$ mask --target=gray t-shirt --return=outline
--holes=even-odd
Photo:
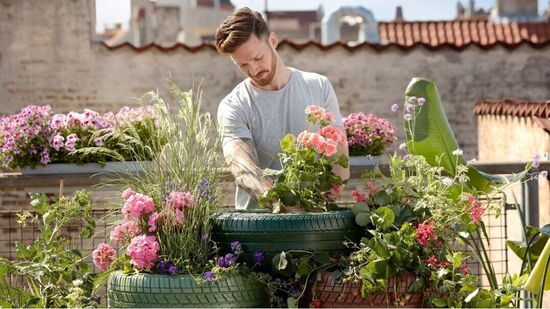
[[[309,105],[318,105],[333,113],[335,117],[333,125],[343,127],[342,118],[336,96],[330,81],[324,76],[314,73],[305,72],[290,68],[292,73],[288,82],[283,88],[275,91],[266,91],[256,87],[247,79],[237,85],[221,102],[218,108],[218,123],[224,128],[222,140],[222,145],[226,145],[228,141],[239,138],[252,140],[257,152],[260,169],[268,168],[278,170],[282,169],[278,154],[281,150],[280,141],[286,134],[291,133],[297,136],[301,132],[308,129],[318,130],[318,126],[310,129],[305,120],[305,108]],[[248,210],[259,209],[258,202],[243,189],[237,186],[235,201],[235,209]]]

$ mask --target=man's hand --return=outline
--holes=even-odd
[[[229,164],[231,172],[234,177],[237,184],[244,189],[257,200],[269,190],[272,186],[273,182],[270,178],[263,175],[262,171],[258,166],[258,160],[256,151],[251,139],[235,139],[226,143],[223,148],[224,155],[227,163]]]
[[[350,176],[350,172],[349,163],[347,168],[345,168],[337,164],[333,164],[332,169],[335,174],[341,177],[343,181],[348,180]],[[344,144],[338,144],[337,149],[335,156],[342,155],[342,154],[349,158],[349,151],[347,142],[347,138]],[[340,131],[343,136],[346,136],[346,132],[344,128],[342,127],[337,127]]]

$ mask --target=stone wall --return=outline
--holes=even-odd
[[[127,47],[111,50],[93,40],[94,4],[92,0],[77,0],[73,1],[3,0],[0,5],[0,113],[15,113],[27,104],[51,104],[56,111],[80,110],[90,108],[100,111],[115,110],[124,105],[132,104],[144,92],[158,89],[166,95],[166,79],[170,74],[183,88],[202,83],[206,108],[214,114],[218,103],[243,77],[229,59],[219,56],[212,48],[204,48],[194,53],[181,48],[165,51],[153,48],[139,52]],[[279,47],[279,53],[287,65],[324,74],[332,81],[344,115],[353,111],[372,112],[399,124],[401,118],[388,110],[391,105],[401,101],[406,86],[413,76],[421,76],[436,81],[450,122],[467,157],[477,156],[477,127],[473,113],[474,103],[481,98],[514,98],[536,101],[550,99],[550,46],[537,50],[525,44],[511,51],[498,46],[486,51],[472,45],[460,52],[446,47],[433,52],[421,47],[407,51],[391,48],[378,52],[367,46],[351,52],[339,46],[325,51],[313,46],[297,51],[287,44]],[[400,139],[404,135],[400,126]]]

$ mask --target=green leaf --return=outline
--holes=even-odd
[[[433,303],[436,307],[440,307],[440,308],[448,306],[447,305],[447,300],[444,298],[435,298],[433,299],[432,300],[432,305]]]
[[[379,191],[374,194],[374,203],[377,205],[387,205],[391,204],[392,200],[391,196],[386,193],[388,192],[384,191]]]
[[[288,308],[298,308],[298,299],[293,297],[289,297],[288,299],[287,297],[287,304]]]
[[[369,213],[363,212],[359,213],[355,216],[355,221],[357,224],[357,225],[365,227],[366,226],[370,223],[371,220],[370,219]]]
[[[540,227],[540,232],[545,235],[548,236],[550,236],[550,224],[546,224],[546,225],[541,228]]]
[[[451,153],[459,148],[458,144],[445,114],[436,85],[432,81],[416,77],[411,80],[408,86],[405,93],[407,99],[413,96],[418,98],[423,97],[426,101],[422,107],[416,107],[415,114],[415,120],[408,121],[404,121],[408,148],[411,154],[422,155],[433,166],[440,166],[452,176],[457,175],[456,163],[463,165],[467,163],[463,156],[456,156]],[[475,167],[470,166],[466,174],[469,178],[468,187],[485,192],[491,192],[493,188],[493,184],[504,182],[504,178],[480,172]],[[435,160],[442,155],[440,164]]]
[[[302,257],[299,261],[297,271],[297,275],[301,276],[305,276],[309,274],[312,270],[313,269],[310,262],[310,258],[308,257]]]
[[[328,253],[324,252],[316,252],[313,256],[314,261],[322,265],[329,264],[330,262],[330,257]]]
[[[394,213],[391,209],[391,208],[383,206],[373,211],[370,217],[371,217],[372,222],[374,225],[383,229],[387,229],[391,227],[392,226],[395,219]]]
[[[86,238],[91,238],[93,235],[93,228],[89,226],[87,226],[82,229],[81,234],[82,237],[88,239]]]
[[[364,202],[359,202],[352,207],[351,211],[352,211],[354,215],[356,215],[362,212],[370,212],[370,209],[368,205]]]
[[[281,139],[280,143],[281,147],[284,152],[288,152],[292,150],[295,146],[296,138],[294,135],[289,133],[282,139]]]

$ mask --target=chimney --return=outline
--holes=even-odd
[[[457,14],[456,20],[457,19],[463,19],[465,14],[465,9],[461,2],[459,1],[456,6]]]
[[[402,6],[396,6],[395,22],[402,22],[404,21],[403,12]]]

